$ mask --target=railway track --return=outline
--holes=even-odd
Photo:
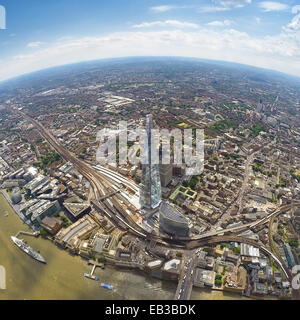
[[[272,257],[277,265],[281,268],[288,279],[290,279],[290,272],[274,254],[270,250],[255,242],[245,238],[234,235],[219,235],[223,233],[230,233],[249,228],[253,228],[264,223],[268,222],[270,218],[289,208],[291,206],[286,206],[279,209],[275,212],[257,222],[247,224],[242,226],[215,232],[211,232],[192,238],[178,238],[174,239],[169,237],[162,237],[148,232],[139,225],[129,218],[127,213],[120,206],[116,198],[118,194],[108,186],[114,184],[106,177],[81,160],[77,159],[72,153],[59,144],[51,133],[48,132],[40,123],[21,111],[17,110],[23,117],[34,125],[38,129],[40,133],[57,152],[67,161],[68,161],[90,182],[94,192],[95,200],[92,200],[92,204],[112,221],[117,226],[130,232],[136,236],[148,241],[155,241],[165,246],[181,246],[189,249],[193,249],[208,244],[228,241],[248,243],[261,249],[266,254]],[[300,203],[295,203],[296,206],[300,206]]]

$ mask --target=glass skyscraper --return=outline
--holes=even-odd
[[[160,205],[161,201],[161,184],[158,164],[152,164],[151,153],[151,146],[154,147],[155,145],[152,140],[151,131],[153,127],[153,122],[152,115],[147,115],[146,120],[146,132],[144,146],[144,152],[142,161],[142,173],[140,195],[140,203],[142,208],[152,209],[156,208]]]

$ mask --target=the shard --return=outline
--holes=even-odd
[[[140,203],[142,208],[153,209],[157,208],[161,202],[161,184],[159,170],[159,165],[156,163],[152,163],[153,159],[151,156],[151,147],[155,146],[152,140],[153,136],[151,135],[151,131],[153,127],[153,122],[152,115],[147,115],[146,120],[146,132],[144,144],[144,152],[142,166],[142,173],[140,195]]]

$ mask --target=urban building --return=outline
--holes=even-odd
[[[103,255],[103,247],[106,241],[109,237],[109,235],[102,234],[102,233],[98,231],[88,239],[84,241],[80,244],[79,254],[84,257],[87,258],[92,258],[96,259],[102,257]]]
[[[40,225],[48,232],[52,235],[58,234],[57,233],[62,227],[62,221],[54,217],[49,217],[47,216],[43,219],[42,220]]]
[[[290,246],[288,243],[284,243],[283,246],[283,247],[285,254],[287,262],[289,268],[292,269],[295,264],[295,260]]]
[[[29,194],[36,195],[37,192],[44,187],[45,184],[48,183],[48,178],[42,175],[38,175],[38,176],[25,185],[24,187],[28,195]]]
[[[253,286],[253,294],[262,295],[264,295],[268,293],[268,289],[266,285],[256,282],[255,282]]]
[[[79,248],[81,241],[87,239],[90,234],[95,230],[98,229],[98,226],[92,218],[88,216],[85,216],[73,224],[69,227],[65,229],[60,230],[57,234],[55,239],[56,243],[68,248],[69,249],[74,252],[77,252]]]
[[[260,255],[259,248],[256,248],[251,245],[245,244],[246,243],[241,243],[241,254],[242,256],[255,257],[259,257]]]
[[[91,211],[91,208],[88,202],[80,203],[72,203],[64,202],[63,205],[65,207],[69,214],[71,219],[71,221],[75,221],[83,217],[83,216]]]
[[[171,164],[160,164],[159,166],[160,178],[161,182],[161,186],[165,188],[166,187],[169,185],[172,180],[173,172],[173,165]]]
[[[159,259],[155,259],[157,260],[152,260],[147,262],[144,266],[144,270],[147,272],[152,272],[157,270],[161,270],[159,269],[161,268],[163,264],[163,260]]]
[[[187,218],[176,209],[165,202],[163,202],[160,207],[159,212],[159,223],[161,231],[165,232],[174,236],[183,237],[187,237],[189,236],[190,228],[190,224],[188,218]]]
[[[30,200],[26,202],[20,206],[20,210],[23,215],[27,215],[28,210],[32,207],[38,203],[43,203],[44,200],[43,200],[34,199]]]
[[[238,267],[240,268],[234,268],[234,270],[226,275],[224,281],[224,290],[229,291],[240,293],[241,293],[245,290],[247,281],[247,271],[242,267]]]
[[[17,204],[21,202],[22,200],[22,196],[19,188],[17,187],[18,188],[14,188],[11,193],[11,200],[13,204]]]
[[[21,213],[28,219],[31,220],[34,225],[39,226],[41,222],[42,219],[47,216],[52,216],[58,213],[61,209],[60,205],[59,205],[58,201],[54,201],[44,200],[33,199],[33,200],[28,201],[21,205],[20,208]]]
[[[59,205],[58,201],[54,201],[52,202],[48,200],[40,200],[43,201],[43,204],[34,210],[31,210],[30,212],[31,220],[34,225],[39,226],[43,218],[47,216],[52,216],[58,213],[61,209],[60,205]]]
[[[205,270],[200,268],[196,268],[194,281],[194,285],[197,287],[207,287],[211,288],[214,286],[216,273],[215,271]]]
[[[140,203],[142,208],[153,209],[158,207],[161,202],[161,197],[162,195],[160,177],[159,172],[159,168],[158,164],[152,164],[151,153],[151,147],[153,147],[154,143],[152,143],[151,131],[153,127],[153,122],[152,115],[148,115],[146,119],[146,133],[144,147],[144,151],[142,167],[141,187],[140,194]]]
[[[162,276],[164,279],[171,280],[177,280],[179,279],[180,271],[181,260],[177,259],[173,259],[171,260],[166,262],[163,267],[162,270]]]
[[[231,262],[235,264],[237,264],[238,260],[239,260],[239,256],[237,255],[226,252],[225,255],[225,260]]]

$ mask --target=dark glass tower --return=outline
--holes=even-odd
[[[155,148],[151,135],[151,131],[153,127],[153,122],[152,115],[147,115],[146,120],[146,133],[144,145],[144,151],[142,167],[142,173],[140,195],[140,203],[142,208],[153,209],[159,206],[161,202],[161,184],[158,164],[151,164],[151,146]]]

